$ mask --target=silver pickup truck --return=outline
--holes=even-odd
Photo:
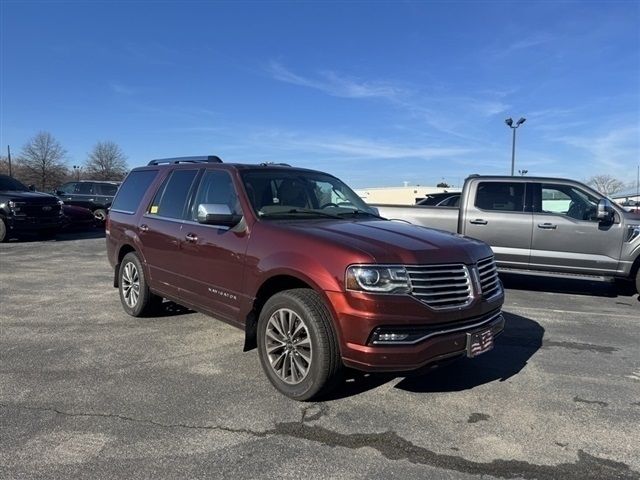
[[[484,241],[492,247],[500,270],[509,272],[555,276],[571,276],[602,280],[620,278],[634,281],[636,288],[640,293],[640,216],[629,212],[587,186],[575,181],[555,178],[480,176],[474,175],[466,179],[458,207],[375,205],[381,216],[427,227],[455,232]]]

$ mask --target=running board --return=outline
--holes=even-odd
[[[498,267],[499,273],[503,273],[523,275],[529,275],[543,277],[561,278],[606,282],[614,282],[616,277],[610,276],[580,274],[548,271],[519,269]]]

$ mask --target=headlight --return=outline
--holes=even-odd
[[[59,206],[65,205],[63,204],[65,203],[61,200],[58,200],[58,202],[57,202]]]
[[[8,204],[7,204],[9,208],[15,208],[16,204],[14,201],[9,201]]]
[[[346,274],[346,289],[351,290],[377,293],[400,294],[410,293],[411,287],[405,267],[395,266],[357,265],[348,267]]]

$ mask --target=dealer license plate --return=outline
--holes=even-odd
[[[467,357],[471,358],[484,353],[492,349],[494,345],[494,337],[492,328],[487,330],[471,333],[467,333]]]

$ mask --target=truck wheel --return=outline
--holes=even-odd
[[[636,288],[636,292],[640,295],[640,267],[636,273],[635,284]]]
[[[4,219],[0,216],[0,243],[5,241],[8,240],[7,229]]]
[[[106,210],[102,209],[96,209],[93,213],[96,220],[101,223],[105,222],[106,218],[107,218],[107,214]]]
[[[130,252],[123,259],[120,265],[119,274],[119,290],[121,302],[124,309],[129,315],[136,317],[148,316],[157,310],[162,301],[162,298],[154,294],[149,290],[142,265],[136,253]]]
[[[276,294],[267,301],[260,313],[258,324],[258,348],[261,365],[271,383],[283,394],[295,400],[306,401],[329,392],[336,385],[342,367],[336,335],[332,325],[331,315],[319,294],[309,289],[293,289]]]

